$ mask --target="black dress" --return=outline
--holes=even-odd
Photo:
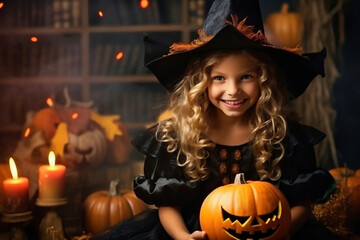
[[[237,146],[226,146],[217,144],[214,149],[209,150],[210,155],[207,162],[210,173],[208,178],[203,181],[191,182],[176,163],[176,153],[167,153],[166,144],[158,142],[155,138],[156,125],[133,141],[133,145],[146,156],[144,166],[144,176],[136,177],[134,181],[134,190],[137,196],[148,204],[154,204],[158,206],[169,206],[180,207],[182,216],[189,231],[201,230],[198,217],[201,205],[206,196],[217,187],[234,181],[235,175],[240,172],[244,173],[246,180],[259,180],[255,169],[249,143]],[[298,124],[291,124],[285,142],[285,155],[281,162],[282,175],[279,181],[273,182],[285,195],[291,206],[301,201],[308,199],[312,201],[318,201],[325,198],[334,186],[334,181],[331,175],[326,171],[316,168],[315,156],[313,146],[324,138],[324,134],[311,127]],[[102,233],[94,239],[128,239],[171,239],[163,228],[159,220],[157,210],[149,210],[123,223],[117,225]],[[293,239],[314,239],[336,239],[330,232],[318,225],[308,222]]]

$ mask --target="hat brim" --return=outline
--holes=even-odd
[[[211,40],[199,47],[186,51],[158,57],[154,58],[148,57],[147,59],[155,59],[145,63],[145,66],[153,73],[164,87],[170,91],[173,91],[176,85],[182,78],[188,63],[190,62],[192,58],[204,52],[219,50],[225,50],[248,49],[259,50],[268,54],[283,72],[286,77],[287,88],[291,95],[296,98],[304,92],[312,80],[318,75],[324,76],[324,61],[326,54],[325,48],[319,52],[300,55],[268,45],[263,45],[249,39],[234,27],[229,25],[218,32]],[[152,49],[159,48],[154,41],[145,41],[145,49]]]

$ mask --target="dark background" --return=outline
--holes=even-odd
[[[334,132],[336,144],[339,163],[342,167],[345,162],[349,168],[360,168],[360,158],[357,150],[360,149],[360,126],[359,122],[360,116],[360,36],[360,0],[346,0],[343,8],[345,20],[345,43],[340,49],[339,54],[336,59],[338,69],[340,76],[335,82],[333,89],[333,106],[337,113]],[[271,12],[279,11],[281,5],[285,2],[289,2],[291,10],[296,10],[296,0],[260,0],[261,7],[264,19]],[[337,0],[334,0],[334,4],[336,4]]]

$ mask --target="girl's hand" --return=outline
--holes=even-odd
[[[195,231],[191,234],[190,234],[189,238],[186,240],[200,240],[207,239],[207,236],[205,231]]]

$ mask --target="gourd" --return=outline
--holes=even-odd
[[[124,221],[141,212],[147,208],[147,205],[141,200],[137,198],[133,191],[127,190],[122,191],[122,193],[118,193],[116,187],[119,181],[111,181],[109,191],[104,190],[95,192],[89,195],[86,199],[83,205],[84,226],[86,231],[95,234],[120,222]]]
[[[283,3],[280,12],[275,12],[269,15],[265,20],[265,26],[270,30],[271,34],[275,37],[278,47],[284,47],[293,48],[300,44],[302,33],[302,22],[299,14],[293,12],[289,12],[289,3]]]
[[[223,240],[234,239],[261,239],[274,240],[285,239],[289,231],[291,218],[289,205],[284,195],[275,186],[270,183],[262,181],[250,181],[246,182],[243,174],[237,174],[234,183],[222,186],[215,189],[208,195],[202,204],[200,211],[200,222],[202,230],[206,231],[210,240],[219,239]]]

